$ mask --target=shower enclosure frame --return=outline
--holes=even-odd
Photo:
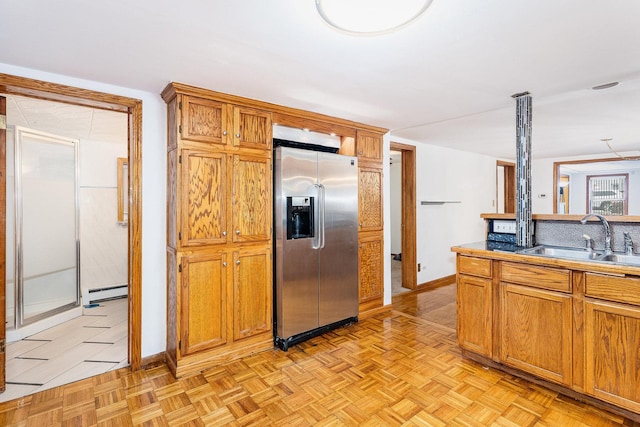
[[[15,125],[14,130],[14,216],[15,227],[14,232],[14,322],[13,327],[16,329],[69,310],[79,306],[81,301],[80,278],[80,224],[79,177],[79,140],[52,134]],[[61,144],[73,148],[74,164],[73,178],[75,224],[74,222],[75,242],[75,297],[73,301],[38,314],[25,318],[24,304],[25,300],[23,265],[24,257],[22,252],[23,246],[23,204],[22,181],[22,134],[28,134],[49,143]]]

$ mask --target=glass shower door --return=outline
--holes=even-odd
[[[16,127],[15,175],[16,213],[16,269],[18,324],[23,325],[79,305],[79,229],[78,225],[77,166],[78,141],[23,128]]]

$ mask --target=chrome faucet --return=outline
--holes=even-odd
[[[626,255],[633,255],[633,242],[631,236],[629,232],[624,232],[624,250]]]
[[[591,217],[598,218],[601,222],[604,228],[605,234],[605,245],[604,249],[606,254],[612,254],[611,243],[611,232],[610,227],[608,222],[602,215],[596,214],[587,214],[580,220],[581,224],[586,224],[587,220]]]

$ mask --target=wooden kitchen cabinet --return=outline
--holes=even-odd
[[[464,355],[483,364],[538,382],[573,397],[580,394],[583,399],[599,407],[638,421],[640,412],[640,276],[636,267],[540,257],[525,257],[516,253],[478,249],[469,250],[463,246],[452,249],[457,253],[457,277],[458,281],[457,310],[458,339]],[[490,297],[493,314],[488,322],[485,303]],[[484,324],[493,330],[492,336],[483,329]],[[486,349],[493,348],[492,356]],[[491,284],[493,293],[487,290]]]
[[[266,242],[270,241],[272,232],[272,167],[270,158],[262,156],[235,154],[233,158],[233,190],[231,206],[232,214],[231,222],[233,226],[233,243]]]
[[[534,374],[542,378],[568,386],[572,386],[572,300],[571,295],[519,285],[502,283],[501,288],[501,332],[501,362]]]
[[[178,286],[180,286],[180,342],[178,346],[181,355],[188,355],[198,351],[210,349],[227,343],[227,276],[229,271],[226,252],[209,253],[187,256],[183,256],[179,262],[179,277]]]
[[[180,376],[196,372],[209,366],[272,347],[272,270],[271,265],[272,223],[271,114],[251,105],[236,104],[231,97],[181,85],[169,85],[162,94],[168,106],[167,183],[167,362],[174,375]]]
[[[272,144],[272,131],[271,116],[269,112],[243,106],[238,106],[202,97],[179,94],[177,102],[179,122],[178,131],[182,140],[188,144],[199,143],[209,146],[213,145],[235,147],[246,149],[271,150]]]
[[[383,204],[382,181],[382,169],[363,167],[359,167],[359,202],[358,206],[359,232],[376,231],[382,231],[383,227]]]
[[[181,151],[177,166],[180,170],[180,183],[170,185],[180,185],[180,189],[170,189],[171,192],[176,191],[180,196],[176,207],[178,218],[177,240],[180,248],[184,248],[198,246],[223,244],[227,242],[228,224],[227,212],[228,208],[228,186],[226,181],[229,174],[227,154],[213,151],[195,151],[186,149]]]
[[[493,328],[492,315],[492,280],[490,279],[459,274],[457,278],[457,294],[456,307],[458,315],[456,325],[459,345],[463,348],[488,357],[492,357],[492,332]]]
[[[586,273],[585,326],[585,391],[595,397],[640,414],[640,293],[640,278],[613,276]],[[630,304],[623,304],[616,302],[624,298],[628,295]]]
[[[211,144],[224,145],[228,144],[231,139],[229,134],[231,122],[229,112],[230,106],[223,102],[187,95],[179,95],[177,103],[179,116],[178,129],[182,140],[190,142],[203,143],[210,147]]]
[[[359,294],[360,312],[366,311],[370,309],[382,306],[383,302],[383,239],[376,234],[364,237],[359,237],[358,261],[359,265]]]
[[[362,130],[358,130],[356,136],[356,152],[359,163],[379,163],[381,167],[383,156],[383,136],[378,133]]]
[[[236,341],[261,334],[270,333],[272,329],[272,258],[270,249],[257,248],[255,249],[243,249],[234,252],[233,259],[233,339]]]

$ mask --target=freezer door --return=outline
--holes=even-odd
[[[353,157],[326,153],[318,153],[318,179],[321,186],[319,208],[320,222],[324,225],[321,238],[320,260],[319,309],[319,322],[321,326],[330,324],[351,317],[358,316],[358,249],[357,245],[358,197],[358,182],[357,159]]]
[[[286,216],[287,210],[287,197],[313,197],[315,201],[318,197],[317,182],[317,153],[309,151],[283,147],[278,147],[275,151],[275,173],[274,192],[276,254],[275,258],[276,304],[276,335],[283,339],[314,329],[318,327],[318,258],[317,241],[315,237],[291,239],[287,240]]]

